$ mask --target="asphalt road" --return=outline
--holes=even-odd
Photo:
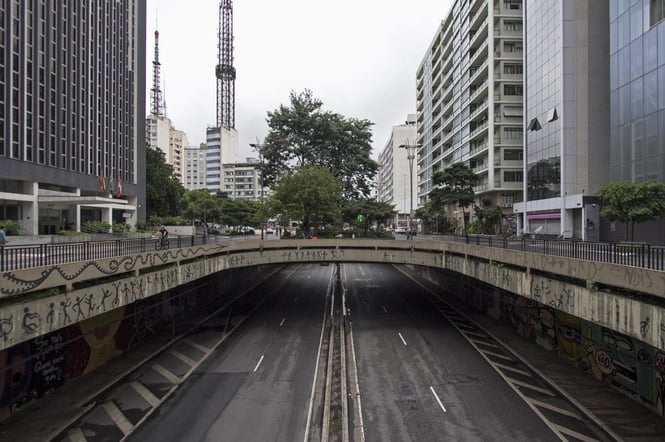
[[[347,287],[346,298],[351,314],[366,441],[554,441],[559,439],[433,305],[421,295],[421,288],[392,266],[378,265],[344,265],[344,274]]]
[[[312,264],[298,267],[276,294],[245,323],[242,327],[199,367],[157,413],[126,440],[132,441],[304,441],[325,306],[325,299],[333,267]]]

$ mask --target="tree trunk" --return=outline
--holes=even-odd
[[[463,230],[464,236],[468,236],[467,231],[467,225],[465,213],[464,208],[462,208],[463,220]]]

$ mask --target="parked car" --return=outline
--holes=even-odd
[[[394,231],[395,234],[406,234],[406,228],[404,227],[396,227]]]
[[[274,229],[270,227],[267,227],[265,230],[265,234],[274,234]]]
[[[247,235],[254,235],[255,233],[255,229],[252,227],[247,226],[243,226],[240,230],[242,234]]]

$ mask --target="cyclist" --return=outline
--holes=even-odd
[[[159,230],[160,238],[160,243],[163,244],[168,238],[168,231],[164,225],[162,225]]]

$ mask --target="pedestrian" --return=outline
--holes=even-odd
[[[7,242],[6,235],[5,231],[2,229],[0,229],[0,246],[5,246]]]

